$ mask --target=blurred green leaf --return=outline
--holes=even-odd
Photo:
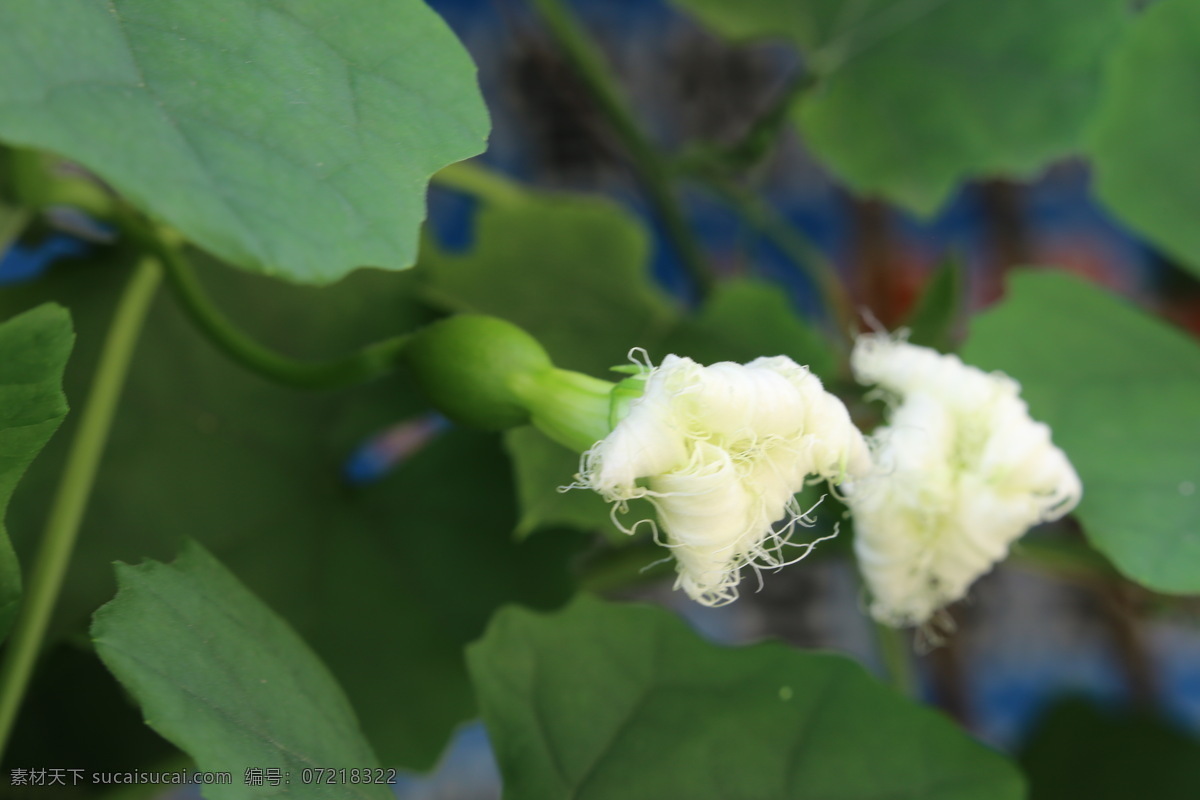
[[[627,352],[638,345],[652,351],[677,316],[668,297],[654,284],[648,270],[649,244],[644,228],[635,218],[607,200],[577,195],[528,193],[515,202],[487,204],[477,215],[473,248],[463,256],[444,252],[432,243],[422,252],[417,271],[425,282],[426,296],[446,309],[496,315],[519,325],[540,341],[559,367],[611,379],[610,367],[628,363]]]
[[[505,435],[505,445],[513,464],[520,514],[516,532],[517,538],[524,538],[539,529],[557,526],[565,526],[588,532],[600,532],[625,538],[612,523],[608,504],[595,492],[583,488],[562,492],[557,488],[570,485],[579,471],[580,455],[551,440],[530,425],[509,431]]]
[[[523,539],[538,531],[564,527],[587,533],[601,533],[610,545],[625,546],[636,539],[620,530],[613,522],[610,505],[591,489],[558,490],[573,483],[580,468],[580,455],[551,440],[533,427],[525,426],[505,433],[505,445],[512,462],[520,514],[515,534],[518,539]],[[654,510],[647,499],[635,499],[629,502],[628,519],[652,518]],[[662,557],[662,551],[655,548],[653,558],[646,559],[645,564]],[[644,533],[637,539],[648,540],[649,536]]]
[[[664,344],[663,351],[684,355],[706,364],[721,361],[747,362],[761,356],[787,355],[825,380],[836,374],[837,359],[829,343],[798,316],[780,287],[756,280],[733,280],[720,284],[697,315],[683,319]]]
[[[414,260],[428,177],[444,165],[482,151],[489,125],[470,59],[441,20],[421,0],[322,2],[318,0],[214,0],[201,6],[145,0],[81,0],[67,4],[29,2],[10,7],[0,38],[0,137],[12,143],[54,151],[95,171],[136,205],[171,224],[208,251],[244,268],[310,283],[332,282],[360,265],[403,269]]]
[[[309,783],[300,779],[303,768],[377,768],[380,764],[362,734],[351,706],[329,671],[282,619],[264,605],[202,547],[190,541],[174,564],[148,562],[138,566],[117,565],[119,594],[96,613],[91,634],[101,659],[141,705],[147,724],[192,756],[200,770],[232,772],[233,784],[205,786],[205,795],[212,800],[241,800],[246,797],[333,798],[391,798],[387,785]],[[282,769],[289,779],[283,787],[252,788],[242,782],[249,767]]]
[[[1200,349],[1194,340],[1079,279],[1054,272],[1014,274],[1006,301],[975,319],[962,358],[984,369],[1001,369],[1021,383],[1033,417],[1052,426],[1054,442],[1067,453],[1083,481],[1084,497],[1076,512],[1089,539],[1125,575],[1153,589],[1166,592],[1200,592],[1200,431],[1195,418],[1200,405]]]
[[[1195,145],[1200,124],[1200,110],[1196,106],[1196,76],[1200,69],[1200,3],[1196,0],[1162,0],[1147,7],[1112,57],[1104,100],[1098,112],[1088,149],[1095,169],[1095,185],[1098,196],[1123,221],[1200,275],[1200,229],[1194,224],[1200,204],[1200,156]]]
[[[667,611],[643,606],[611,605],[584,596],[564,611],[548,617],[508,608],[497,615],[484,638],[468,650],[470,668],[510,800],[570,797],[586,800],[661,798],[772,798],[976,800],[1022,797],[1022,778],[1014,768],[935,713],[906,701],[872,679],[859,665],[839,656],[795,651],[775,642],[732,650],[706,643]]]
[[[1161,800],[1193,800],[1200,795],[1200,742],[1159,718],[1143,713],[1116,713],[1103,711],[1085,700],[1075,699],[1059,703],[1045,714],[1022,749],[1020,760],[1030,784],[1030,800],[1127,800],[1139,797]]]
[[[964,315],[965,290],[963,284],[964,266],[956,256],[948,257],[927,281],[920,299],[904,324],[910,330],[909,341],[914,344],[933,348],[944,353],[954,352],[958,339],[958,330]]]
[[[798,105],[797,119],[809,148],[856,192],[881,195],[925,216],[936,212],[963,178],[992,174],[1031,175],[1052,160],[1077,150],[1100,93],[1102,64],[1128,17],[1123,0],[1009,0],[990,4],[960,0],[804,0],[675,0],[715,29],[735,38],[769,36],[789,38],[803,50],[806,63],[823,81]]]
[[[47,304],[0,323],[0,641],[7,637],[18,608],[22,587],[21,569],[5,526],[5,515],[14,490],[29,466],[61,424],[68,409],[62,386],[63,373],[73,345],[74,337],[70,315],[63,307]]]
[[[55,631],[73,634],[113,592],[110,562],[171,557],[181,536],[198,539],[301,634],[328,666],[359,710],[364,730],[384,762],[422,768],[431,764],[453,726],[474,713],[461,646],[479,635],[495,607],[513,601],[551,607],[570,593],[567,565],[580,540],[563,532],[515,544],[511,535],[516,522],[508,465],[497,437],[455,430],[430,443],[393,474],[371,486],[348,486],[341,478],[342,465],[366,438],[427,409],[400,375],[339,393],[305,393],[273,385],[229,362],[198,335],[165,292],[149,315],[56,617]],[[329,288],[300,287],[209,264],[200,274],[218,304],[255,337],[292,355],[323,359],[414,327],[428,318],[413,300],[414,274],[365,271]],[[0,306],[40,302],[47,294],[59,298],[73,311],[80,334],[79,350],[68,371],[68,398],[82,392],[124,273],[112,264],[62,265],[40,283],[0,292]],[[63,452],[55,441],[31,471],[13,504],[13,520],[39,519],[56,480]],[[67,724],[102,726],[84,716]]]

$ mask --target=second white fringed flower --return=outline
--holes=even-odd
[[[865,471],[870,464],[866,444],[840,400],[825,391],[819,379],[787,357],[760,358],[746,365],[725,362],[705,367],[685,357],[668,355],[658,368],[643,368],[644,391],[609,435],[584,455],[580,485],[593,489],[623,512],[630,499],[647,498],[657,509],[659,530],[677,560],[677,587],[702,604],[718,605],[735,600],[742,566],[779,567],[790,561],[786,549],[792,529],[806,520],[794,497],[811,474],[836,481]]]
[[[878,620],[897,627],[924,624],[942,607],[963,597],[972,583],[1006,555],[1011,543],[1034,525],[1062,517],[1076,506],[1083,491],[1078,477],[1064,453],[1052,444],[1048,426],[1031,420],[1018,383],[1001,373],[986,373],[947,355],[882,334],[860,335],[852,355],[852,367],[859,382],[878,387],[891,405],[888,423],[871,438],[875,467],[869,476],[843,487],[856,524],[856,553],[872,597],[871,612]]]

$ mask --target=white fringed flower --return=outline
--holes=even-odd
[[[869,468],[868,448],[842,403],[824,390],[819,379],[787,357],[760,358],[746,365],[724,362],[705,367],[685,357],[668,355],[658,368],[643,367],[644,391],[609,435],[585,454],[579,483],[600,493],[622,513],[631,499],[647,497],[655,506],[665,545],[673,550],[679,575],[675,586],[706,606],[734,601],[742,566],[778,567],[790,562],[784,551],[795,525],[808,523],[794,496],[813,474],[836,481]],[[812,547],[800,544],[800,558]],[[631,533],[638,523],[621,529]]]
[[[881,334],[860,335],[850,359],[857,381],[878,387],[891,405],[889,424],[872,435],[874,467],[870,475],[843,487],[856,524],[856,553],[872,597],[871,612],[878,620],[897,627],[924,624],[942,607],[963,597],[972,583],[1006,555],[1011,543],[1035,524],[1060,518],[1075,507],[1083,493],[1079,478],[1063,452],[1052,444],[1049,427],[1030,418],[1017,382],[1001,373],[987,373],[962,363],[960,359]]]

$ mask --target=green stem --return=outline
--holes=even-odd
[[[327,361],[303,361],[284,356],[250,339],[234,325],[212,304],[184,255],[182,241],[167,233],[152,234],[143,229],[134,229],[135,237],[161,260],[174,295],[190,318],[218,349],[243,366],[271,380],[295,387],[317,389],[342,387],[363,382],[392,371],[409,337],[405,334],[370,345],[351,355]]]
[[[161,270],[156,260],[146,257],[139,262],[117,306],[58,488],[29,580],[27,590],[0,668],[0,755],[4,751],[23,698],[67,569],[81,522],[108,437],[117,404],[146,314],[161,280]]]
[[[687,222],[671,181],[671,170],[666,159],[644,135],[624,101],[598,50],[561,0],[531,0],[563,50],[566,57],[625,147],[633,169],[661,221],[687,272],[702,298],[708,295],[714,284],[713,275],[690,226]]]
[[[793,107],[816,83],[816,76],[809,71],[790,81],[778,98],[755,120],[738,140],[730,144],[699,143],[690,147],[676,159],[675,166],[678,171],[687,172],[720,170],[742,172],[761,164],[772,151],[779,141],[781,132],[789,123]]]
[[[754,123],[739,142],[727,152],[727,156],[735,163],[740,163],[748,167],[762,161],[780,139],[781,132],[787,125],[792,115],[792,110],[800,99],[816,86],[817,80],[815,73],[808,71],[790,81],[782,94]]]
[[[610,433],[611,396],[616,384],[581,373],[553,368],[536,374],[515,377],[510,386],[529,411],[532,424],[549,438],[577,453],[585,452]]]
[[[38,151],[22,148],[13,148],[7,154],[7,170],[9,174],[9,188],[15,201],[28,209],[40,211],[52,206],[60,205],[73,206],[98,219],[106,220],[111,218],[114,208],[113,200],[110,194],[95,181],[80,174],[72,174],[54,168],[58,158]]]
[[[495,205],[512,205],[521,201],[526,195],[524,188],[516,182],[499,173],[477,164],[469,162],[459,162],[446,167],[433,175],[433,182],[441,186],[471,195]]]
[[[917,695],[916,684],[912,666],[911,650],[907,642],[906,634],[902,631],[873,621],[878,648],[891,684],[900,694],[913,699]]]
[[[750,225],[763,236],[771,241],[813,282],[841,335],[837,340],[840,344],[848,341],[855,320],[851,301],[834,267],[827,257],[772,206],[730,180],[710,175],[703,175],[698,177]]]

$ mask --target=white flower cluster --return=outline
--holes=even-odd
[[[628,533],[645,521],[656,529],[677,560],[677,587],[702,604],[719,605],[736,599],[743,566],[777,568],[805,556],[814,545],[789,542],[796,526],[811,524],[794,497],[814,476],[840,484],[856,524],[856,553],[872,599],[872,616],[892,626],[923,625],[942,607],[963,597],[972,583],[1005,556],[1011,543],[1035,524],[1059,518],[1074,508],[1083,493],[1079,479],[1063,452],[1052,444],[1048,426],[1033,421],[1013,379],[967,366],[958,359],[881,333],[858,338],[850,361],[856,378],[885,397],[889,404],[888,424],[876,430],[868,447],[840,400],[825,391],[819,379],[787,357],[760,358],[746,365],[725,362],[706,367],[686,358],[669,354],[658,368],[642,365],[644,389],[609,435],[585,453],[577,486],[593,489],[614,505],[614,521]],[[658,517],[623,527],[617,518],[635,498],[647,498]]]
[[[924,624],[942,607],[963,597],[971,584],[1007,554],[1010,544],[1033,525],[1061,517],[1073,509],[1083,493],[1079,478],[1063,452],[1052,444],[1048,426],[1031,420],[1017,382],[1000,373],[986,373],[957,359],[883,334],[860,335],[850,361],[858,382],[877,387],[890,404],[889,421],[871,437],[875,466],[871,474],[843,487],[856,525],[856,553],[872,597],[871,612],[880,621],[895,626]]]
[[[647,498],[656,508],[661,531],[677,562],[677,587],[702,604],[719,605],[735,600],[742,566],[778,567],[806,555],[812,545],[799,545],[798,556],[790,560],[786,552],[794,526],[808,522],[794,497],[812,474],[835,481],[865,472],[870,464],[866,444],[840,400],[825,391],[819,379],[787,357],[760,358],[746,365],[724,362],[705,367],[685,357],[668,355],[658,368],[643,367],[644,391],[609,435],[585,454],[579,485],[592,488],[623,512],[629,499]]]

